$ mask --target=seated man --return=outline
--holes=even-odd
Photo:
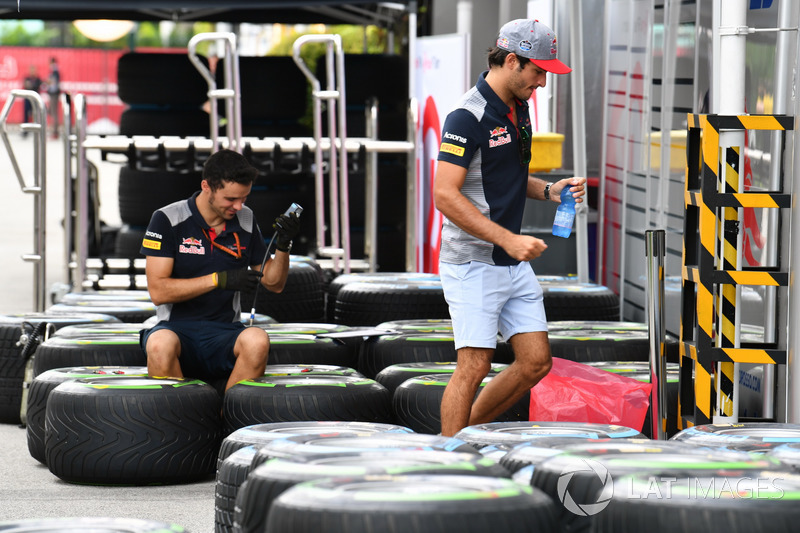
[[[166,206],[154,212],[143,240],[141,251],[146,257],[146,274],[149,294],[157,309],[158,323],[151,329],[141,331],[141,344],[147,355],[148,372],[151,376],[190,377],[211,381],[227,378],[225,390],[240,381],[263,375],[268,356],[269,339],[265,330],[255,327],[246,328],[241,322],[240,291],[253,291],[260,282],[267,290],[281,292],[287,280],[291,242],[299,230],[299,220],[296,214],[278,216],[274,225],[277,234],[275,255],[261,268],[267,249],[252,210],[244,205],[258,172],[240,153],[222,149],[210,156],[204,166],[200,190],[190,198]]]

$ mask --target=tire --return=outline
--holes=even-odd
[[[395,418],[398,423],[409,427],[416,432],[421,433],[436,434],[441,432],[441,426],[440,407],[445,388],[453,374],[441,374],[413,378],[404,382],[395,390],[392,400],[392,406]],[[530,399],[530,392],[526,392],[524,396],[505,412],[497,417],[496,421],[527,421]],[[494,376],[490,375],[483,379],[479,387],[476,398]]]
[[[147,376],[147,367],[110,367],[74,367],[49,370],[36,377],[30,385],[27,399],[26,422],[26,431],[28,450],[33,458],[44,464],[46,459],[45,444],[45,421],[47,400],[51,391],[60,384],[68,380],[98,378],[96,377],[112,378],[120,376]]]
[[[235,502],[240,488],[247,478],[250,471],[251,464],[256,451],[255,446],[250,445],[237,450],[224,459],[218,468],[215,486],[215,533],[225,533],[233,531],[234,521]]]
[[[152,303],[150,295],[147,290],[131,290],[109,289],[103,289],[99,290],[89,290],[81,292],[71,292],[64,294],[58,303],[70,304],[70,305],[96,301],[107,302],[117,301],[126,302],[141,302]]]
[[[384,335],[369,338],[362,344],[359,354],[357,368],[364,375],[374,379],[383,369],[396,364],[407,363],[446,363],[456,361],[457,357],[452,335],[442,334],[410,334]]]
[[[114,256],[120,258],[136,259],[146,257],[140,253],[142,242],[147,228],[143,226],[133,226],[125,224],[120,227],[116,237],[114,247]]]
[[[670,439],[687,443],[698,446],[757,452],[764,452],[783,444],[800,442],[800,425],[779,423],[761,422],[747,422],[732,424],[714,424],[693,426],[681,431]]]
[[[108,335],[100,334],[81,337],[52,337],[43,343],[37,348],[34,360],[33,369],[34,377],[39,375],[48,370],[60,368],[98,366],[147,366],[147,358],[139,343],[139,334],[121,335]]]
[[[314,376],[288,376],[266,377],[243,381],[228,389],[224,397],[223,408],[227,433],[249,425],[273,422],[339,420],[344,421],[389,422],[391,418],[391,395],[385,388],[376,382],[362,378],[318,375]]]
[[[123,111],[120,117],[119,134],[125,136],[143,135],[156,137],[167,136],[176,136],[185,137],[196,136],[205,137],[209,135],[210,129],[210,116],[206,111],[200,108],[186,108],[167,106],[135,106]]]
[[[454,532],[465,533],[493,531],[508,533],[537,531],[542,533],[560,531],[555,516],[555,503],[539,492],[519,485],[507,479],[475,476],[367,476],[358,478],[330,479],[312,481],[294,486],[279,496],[272,505],[265,530],[269,533],[291,531],[295,533],[317,533],[323,523],[326,531],[332,533],[364,533],[370,531],[432,532],[443,533]]]
[[[365,377],[354,369],[349,367],[343,366],[316,364],[286,364],[282,365],[268,365],[265,369],[264,376],[270,377],[296,375],[294,376],[319,375],[331,375],[363,378]]]
[[[529,467],[535,467],[543,461],[555,455],[576,449],[581,449],[592,446],[601,446],[606,447],[620,441],[629,442],[642,442],[642,439],[596,439],[573,436],[565,436],[561,437],[543,437],[534,439],[514,445],[509,444],[488,446],[481,449],[481,454],[495,459],[514,476],[515,480],[520,481],[519,472]],[[525,484],[530,484],[533,469],[530,469],[525,480]]]
[[[771,449],[768,453],[774,458],[791,467],[796,470],[800,470],[800,443],[794,442],[796,443],[789,443],[783,444]]]
[[[398,450],[386,452],[334,453],[311,457],[297,457],[277,458],[259,466],[247,478],[246,482],[241,486],[236,499],[234,529],[243,533],[255,533],[264,531],[270,505],[282,493],[299,483],[323,478],[340,477],[355,477],[369,475],[471,475],[493,477],[507,477],[507,471],[495,462],[474,454],[441,451]]]
[[[250,445],[255,445],[259,447],[270,442],[290,436],[305,435],[317,435],[344,431],[349,432],[367,434],[389,432],[395,432],[412,433],[411,429],[392,424],[363,422],[319,421],[303,421],[299,422],[281,422],[253,425],[241,428],[228,435],[222,442],[219,453],[220,462],[237,450]]]
[[[420,284],[383,282],[385,283],[350,283],[341,288],[337,293],[334,309],[334,322],[355,326],[373,326],[383,322],[402,319],[439,318],[449,318],[449,309],[444,297],[441,284],[428,283]]]
[[[276,293],[266,290],[258,290],[257,294],[253,292],[241,292],[241,301],[242,309],[246,310],[255,307],[256,312],[268,315],[280,322],[322,322],[324,315],[324,301],[321,276],[317,267],[306,261],[290,261],[289,272],[286,285],[281,293]]]
[[[112,323],[88,324],[73,325],[64,327],[53,334],[52,337],[67,338],[73,338],[105,336],[113,337],[119,335],[123,336],[138,335],[141,330],[147,327],[144,323],[132,323],[114,322]]]
[[[592,517],[593,532],[606,533],[625,531],[646,531],[656,533],[675,532],[676,524],[680,524],[680,531],[687,533],[704,533],[710,531],[724,531],[728,533],[768,533],[780,531],[795,531],[800,517],[800,507],[796,505],[796,499],[800,493],[800,482],[796,476],[781,472],[746,473],[735,470],[722,470],[689,476],[680,473],[662,478],[644,473],[634,474],[614,483],[614,494],[604,511]]]
[[[385,272],[375,272],[373,273],[359,273],[341,274],[335,277],[328,285],[326,296],[326,310],[327,320],[334,321],[335,317],[335,305],[338,294],[341,288],[351,283],[392,283],[390,282],[417,284],[426,284],[441,285],[439,274],[423,273]]]
[[[464,453],[479,455],[478,451],[463,441],[455,438],[426,434],[398,432],[367,433],[348,430],[344,430],[338,433],[313,434],[299,435],[274,440],[260,447],[256,452],[252,465],[253,469],[274,458],[313,457],[335,453],[364,453],[377,451],[422,450]]]
[[[22,313],[9,315],[0,315],[0,423],[19,423],[21,419],[21,410],[23,403],[23,386],[25,379],[26,360],[22,356],[23,347],[17,345],[21,340],[22,334],[30,335],[36,326],[43,323],[52,324],[56,331],[63,327],[74,324],[85,323],[119,322],[115,317],[105,315],[84,313],[71,315],[63,314],[33,313]]]
[[[614,489],[613,480],[644,471],[655,477],[678,477],[678,472],[696,476],[724,469],[735,469],[743,476],[749,472],[755,475],[768,470],[779,470],[780,463],[764,458],[741,453],[720,453],[671,441],[643,441],[611,444],[606,448],[601,447],[579,451],[571,451],[556,455],[540,463],[534,470],[531,480],[531,485],[541,490],[555,500],[565,503],[559,510],[559,518],[565,531],[588,531],[591,526],[591,515],[596,513],[608,502]]]
[[[308,86],[306,78],[298,68],[291,57],[281,56],[263,56],[259,57],[239,57],[239,70],[241,82],[241,107],[243,120],[266,119],[277,121],[287,121],[298,120],[306,116]],[[224,59],[217,64],[215,72],[217,82],[220,87],[224,86]],[[220,114],[224,116],[226,106],[220,105]],[[280,79],[281,83],[275,83],[275,79]]]
[[[63,481],[107,485],[140,485],[181,483],[203,479],[214,474],[221,434],[219,397],[213,387],[196,379],[142,378],[103,378],[67,381],[56,387],[50,394],[47,404],[45,434],[46,462],[51,472]]]
[[[649,361],[650,346],[647,325],[627,322],[589,321],[570,321],[566,322],[548,323],[550,347],[553,356],[573,361],[584,362],[617,361]],[[665,341],[665,352],[669,362],[678,363],[679,351],[678,340],[669,336]]]
[[[466,427],[457,433],[456,437],[473,445],[478,449],[491,445],[516,444],[543,437],[571,436],[587,438],[645,438],[644,435],[633,429],[622,426],[589,423],[551,422],[496,422],[485,424],[480,424]]]
[[[385,368],[378,373],[375,379],[393,393],[405,381],[412,378],[417,378],[421,376],[430,376],[436,374],[444,374],[448,375],[452,374],[456,367],[456,364],[451,362],[423,362],[421,363],[403,363],[395,364]],[[496,374],[508,367],[508,364],[498,363],[492,363],[490,374]]]
[[[270,365],[289,365],[312,364],[342,366],[355,368],[358,360],[358,353],[357,348],[351,345],[342,343],[330,338],[321,338],[303,335],[277,334],[270,336],[270,347],[268,361]]]
[[[164,522],[127,518],[114,518],[92,517],[90,518],[50,518],[28,519],[0,522],[0,531],[8,533],[51,532],[69,532],[92,531],[110,533],[116,532],[121,533],[149,533],[180,532],[185,530],[180,526]]]
[[[113,316],[124,322],[143,322],[148,318],[156,315],[156,305],[151,302],[133,301],[91,301],[79,302],[75,304],[55,304],[49,307],[46,312],[51,313],[73,314],[90,312],[104,314]]]
[[[130,52],[123,55],[118,60],[117,71],[118,97],[126,104],[201,106],[207,99],[208,84],[185,54],[151,53]],[[200,59],[208,68],[208,61],[201,55]]]
[[[368,377],[374,378],[384,369],[395,364],[418,363],[449,363],[457,360],[457,353],[454,346],[452,334],[434,333],[404,333],[395,335],[389,334],[369,338],[360,346],[357,369]],[[498,341],[493,361],[499,364],[511,363],[514,359],[513,351],[510,344]]]
[[[449,319],[410,319],[406,320],[399,320],[384,322],[377,325],[376,329],[386,329],[387,331],[399,333],[428,333],[453,334],[452,321]]]
[[[127,165],[120,167],[118,187],[118,199],[120,218],[125,225],[146,228],[149,223],[154,212],[159,209],[174,202],[186,199],[199,189],[202,176],[200,171],[179,172],[157,169],[147,169],[141,170],[132,168]]]
[[[588,283],[581,283],[566,281],[540,281],[543,290],[545,311],[548,321],[575,320],[589,320],[612,321],[619,320],[620,312],[619,297],[607,287]]]

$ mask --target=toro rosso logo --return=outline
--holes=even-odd
[[[490,139],[489,140],[489,148],[500,146],[507,144],[511,142],[511,137],[508,132],[508,128],[503,126],[497,126],[489,132]]]
[[[181,243],[179,247],[179,253],[191,254],[198,255],[204,255],[205,251],[201,240],[191,237],[182,238]]]

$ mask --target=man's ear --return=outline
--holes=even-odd
[[[203,179],[202,181],[201,179],[201,191],[206,192],[204,191],[209,191],[211,190],[210,186],[207,181],[208,180]]]

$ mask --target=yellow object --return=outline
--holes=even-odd
[[[686,166],[686,145],[687,131],[685,130],[672,130],[669,135],[670,143],[670,152],[669,156],[670,166],[670,171],[675,172],[682,172]],[[656,170],[660,168],[661,164],[661,146],[662,136],[661,132],[652,132],[649,134],[650,154],[650,168]]]
[[[529,166],[529,172],[541,172],[562,168],[562,148],[564,140],[564,134],[552,133],[532,132],[531,160]]]

